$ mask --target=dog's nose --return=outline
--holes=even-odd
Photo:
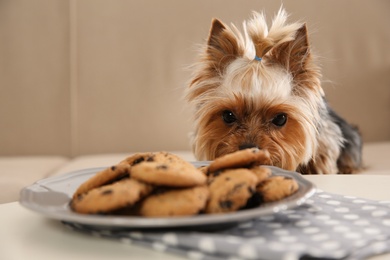
[[[259,149],[261,148],[256,145],[251,143],[245,143],[240,145],[239,146],[239,150],[242,150],[250,148],[259,148]]]

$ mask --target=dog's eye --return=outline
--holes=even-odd
[[[227,124],[231,124],[237,121],[237,119],[233,112],[229,110],[226,110],[222,112],[222,117],[223,121]]]
[[[276,126],[281,127],[285,125],[287,121],[287,114],[283,113],[280,113],[276,115],[272,120],[272,124],[274,124]]]

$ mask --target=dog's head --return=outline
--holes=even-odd
[[[268,150],[271,156],[272,164],[290,170],[295,170],[300,163],[308,162],[317,148],[316,129],[319,125],[322,111],[326,111],[326,105],[323,99],[323,91],[320,84],[320,72],[313,60],[309,45],[306,25],[299,23],[286,24],[287,13],[281,8],[268,29],[264,14],[255,13],[252,19],[243,23],[242,32],[233,25],[229,27],[217,19],[213,19],[209,37],[198,62],[194,64],[193,77],[187,90],[187,98],[194,108],[195,128],[193,135],[193,147],[196,157],[200,160],[211,160],[222,155],[244,148],[255,147]]]

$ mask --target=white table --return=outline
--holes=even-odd
[[[145,259],[168,260],[183,260],[184,258],[178,256],[160,252],[151,249],[104,239],[82,234],[69,230],[57,221],[48,219],[43,216],[28,210],[20,206],[18,202],[14,202],[0,205],[0,218],[1,222],[0,237],[0,259],[3,260],[81,260],[94,260],[107,259],[114,260]],[[320,176],[305,176],[311,181],[320,189],[329,192],[378,200],[390,200],[390,171],[388,175],[342,175]],[[390,254],[378,256],[370,258],[373,260],[381,260],[390,259]]]

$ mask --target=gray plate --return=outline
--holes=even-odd
[[[49,218],[82,224],[114,229],[121,228],[143,229],[154,228],[204,228],[210,226],[232,224],[252,219],[257,217],[271,214],[296,207],[302,204],[311,196],[315,193],[315,186],[296,172],[290,172],[274,167],[270,167],[274,175],[288,176],[293,178],[299,183],[299,190],[294,194],[284,199],[274,203],[267,203],[255,208],[242,210],[233,213],[206,215],[199,215],[187,217],[151,218],[127,216],[97,215],[84,215],[73,212],[69,207],[69,201],[78,186],[99,171],[106,169],[104,167],[96,168],[84,169],[60,176],[43,179],[23,189],[20,194],[20,204],[33,211],[40,213]],[[208,162],[197,162],[193,165],[199,166]]]

